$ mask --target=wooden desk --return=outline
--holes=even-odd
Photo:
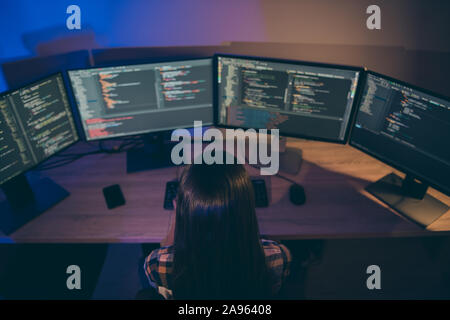
[[[303,150],[304,161],[301,169],[297,176],[286,176],[304,185],[307,196],[307,203],[302,206],[295,206],[290,203],[288,196],[289,182],[272,176],[267,180],[271,201],[270,207],[257,210],[261,233],[275,238],[286,239],[319,238],[334,238],[432,235],[437,234],[423,229],[397,215],[363,190],[365,185],[382,177],[393,169],[349,146],[295,139],[288,141],[288,146],[296,146]],[[159,242],[165,237],[168,228],[171,212],[164,210],[162,206],[166,182],[176,176],[176,168],[167,168],[131,174],[126,174],[126,153],[112,155],[102,154],[85,157],[69,165],[41,173],[48,176],[72,193],[68,198],[12,234],[11,238],[16,242]],[[120,184],[127,201],[127,205],[111,210],[107,210],[102,193],[102,188],[115,183]],[[450,211],[428,227],[429,230],[450,231]],[[445,203],[450,204],[450,198],[434,190],[429,192]],[[86,144],[80,143],[66,152],[81,152]],[[260,170],[249,168],[250,175],[258,175]]]

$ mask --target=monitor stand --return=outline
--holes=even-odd
[[[448,210],[448,206],[437,199],[426,193],[428,185],[421,183],[416,180],[411,176],[407,174],[404,180],[394,173],[391,173],[381,179],[367,186],[366,190],[380,200],[388,205],[407,218],[423,227],[428,226]]]
[[[294,147],[286,147],[287,141],[287,137],[279,137],[279,171],[285,173],[295,175],[299,172],[302,162],[302,150],[298,148]],[[255,167],[263,167],[259,162]],[[248,161],[248,156],[246,153],[246,161]],[[270,143],[270,139],[268,139],[268,143]],[[271,148],[269,145],[268,147],[270,150]],[[259,139],[262,137],[260,135]],[[245,152],[248,153],[248,151]]]
[[[167,167],[174,166],[171,160],[171,150],[174,144],[175,143],[168,143],[165,135],[161,133],[143,136],[144,146],[139,148],[134,148],[127,151],[127,173],[131,173]]]
[[[22,174],[1,185],[7,200],[0,202],[0,230],[7,235],[9,235],[31,220],[38,216],[58,203],[69,195],[69,192],[48,178],[39,179],[31,175],[28,177]]]
[[[280,166],[279,170],[286,173],[290,174],[295,175],[299,172],[302,162],[302,150],[298,148],[290,147],[286,147],[284,151],[280,153],[280,157],[279,162],[280,160]]]
[[[287,147],[286,145],[287,141],[287,137],[280,137],[280,142],[279,165],[279,171],[294,175],[298,173],[300,169],[302,162],[302,150],[298,148],[292,147]]]

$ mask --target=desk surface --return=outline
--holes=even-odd
[[[302,206],[295,206],[290,203],[288,196],[288,190],[290,183],[277,177],[266,177],[270,197],[270,207],[256,210],[261,233],[274,238],[285,239],[371,237],[430,235],[437,234],[429,231],[450,231],[450,210],[425,230],[399,216],[366,192],[364,188],[369,182],[374,181],[395,170],[384,164],[347,145],[293,139],[288,141],[288,145],[302,148],[304,160],[300,171],[296,176],[284,175],[303,185],[307,196],[307,203]],[[176,168],[167,168],[130,174],[126,174],[126,153],[120,154],[100,154],[85,157],[69,165],[40,173],[51,178],[70,192],[70,196],[11,235],[12,240],[16,242],[159,242],[164,238],[168,229],[171,212],[164,210],[162,206],[166,182],[176,177]],[[127,202],[125,206],[111,210],[107,210],[101,188],[116,183],[120,184]],[[431,188],[430,193],[445,203],[450,205],[450,198]],[[80,152],[87,148],[86,143],[80,143],[66,152]],[[259,170],[249,167],[249,174],[255,176],[259,174]]]

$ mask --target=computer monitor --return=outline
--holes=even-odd
[[[407,174],[403,181],[398,175],[391,174],[368,186],[367,190],[405,216],[423,226],[427,226],[449,209],[446,205],[425,193],[429,185],[450,196],[450,99],[413,86],[404,82],[370,71],[367,75],[350,140],[351,145]]]
[[[70,80],[84,131],[85,136],[88,141],[134,135],[192,127],[195,120],[200,120],[206,125],[213,125],[212,96],[212,58],[132,65],[125,65],[102,68],[94,68],[68,71]]]
[[[58,186],[49,179],[33,180],[28,180],[24,173],[46,160],[53,155],[75,143],[79,139],[65,89],[62,75],[60,73],[48,77],[16,90],[6,92],[0,95],[0,183],[8,201],[0,202],[0,229],[8,234],[33,217],[41,213],[68,195],[67,191]]]
[[[127,171],[132,172],[173,165],[170,159],[170,147],[164,143],[162,136],[170,130],[181,128],[192,128],[195,120],[200,120],[206,126],[213,125],[213,117],[212,58],[201,59],[176,60],[153,63],[100,67],[68,71],[70,81],[80,117],[85,137],[88,141],[112,138],[121,138],[132,135],[144,135],[148,140],[144,148],[134,149],[127,152]]]
[[[347,138],[349,125],[351,121],[353,109],[357,95],[358,84],[363,68],[296,61],[280,60],[276,59],[219,54],[215,56],[216,106],[215,118],[218,125],[227,127],[279,129],[280,135],[345,143]]]

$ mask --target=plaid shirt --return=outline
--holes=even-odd
[[[164,297],[167,299],[172,299],[172,292],[169,287],[170,278],[173,270],[173,259],[174,257],[172,245],[153,250],[145,260],[144,267],[145,273],[150,284],[154,288]],[[275,294],[279,291],[284,280],[288,276],[290,263],[292,259],[289,250],[283,245],[271,240],[262,239],[261,242],[265,255],[268,268],[272,278],[274,279],[272,286],[273,293]]]

